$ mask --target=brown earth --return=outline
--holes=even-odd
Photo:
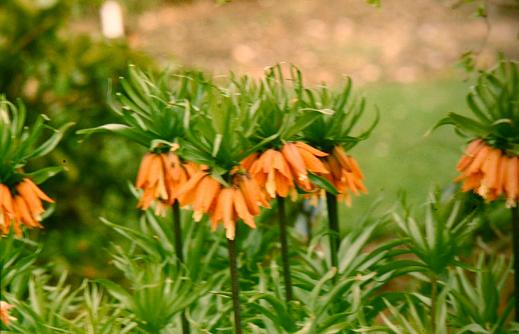
[[[131,43],[156,57],[166,65],[175,62],[211,71],[216,74],[226,74],[229,70],[259,76],[266,66],[279,62],[290,62],[299,66],[311,82],[337,82],[343,75],[350,75],[358,82],[371,82],[381,80],[392,80],[406,82],[448,76],[463,53],[470,50],[478,53],[477,61],[483,66],[493,63],[497,50],[514,57],[519,56],[519,15],[517,10],[506,6],[507,0],[488,2],[488,20],[475,16],[475,7],[465,6],[454,10],[452,2],[436,0],[382,0],[381,8],[370,7],[364,0],[245,0],[219,5],[213,0],[202,0],[180,5],[163,5],[127,18]]]

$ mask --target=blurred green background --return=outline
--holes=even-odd
[[[220,76],[232,71],[259,77],[264,67],[279,62],[290,62],[299,66],[310,85],[325,81],[335,86],[347,75],[352,76],[358,94],[366,96],[371,112],[377,106],[381,114],[380,124],[371,137],[352,151],[365,173],[369,195],[354,199],[352,208],[342,208],[342,224],[348,224],[348,217],[360,216],[377,198],[384,197],[383,209],[393,205],[399,191],[405,190],[411,202],[421,203],[433,185],[447,186],[455,176],[455,164],[462,151],[463,141],[450,129],[442,128],[427,136],[426,132],[445,114],[452,111],[461,112],[466,109],[464,99],[471,82],[471,75],[460,68],[460,58],[465,51],[474,50],[475,58],[468,57],[469,65],[484,67],[493,63],[497,50],[513,56],[518,54],[517,45],[508,42],[515,38],[518,28],[517,13],[507,10],[506,4],[495,5],[488,11],[492,29],[487,32],[485,21],[473,16],[475,5],[454,9],[446,2],[431,0],[415,2],[391,1],[376,9],[359,0],[344,1],[290,0],[280,4],[271,0],[236,1],[223,5],[213,1],[121,1],[125,22],[125,37],[107,40],[101,33],[99,11],[103,0],[2,0],[0,7],[0,93],[11,99],[23,98],[33,118],[40,113],[48,114],[55,126],[72,120],[77,124],[56,151],[46,160],[37,162],[38,166],[63,164],[67,171],[44,184],[44,190],[58,201],[55,212],[45,223],[45,230],[34,232],[44,245],[43,261],[57,262],[56,270],[69,270],[74,275],[85,277],[106,277],[112,275],[106,250],[116,236],[98,220],[102,216],[120,224],[134,224],[138,217],[135,200],[129,190],[128,183],[133,181],[143,152],[142,148],[112,136],[77,137],[73,131],[116,121],[108,103],[120,77],[125,75],[128,64],[132,63],[153,72],[163,67],[195,67]],[[367,113],[368,122],[374,113]]]

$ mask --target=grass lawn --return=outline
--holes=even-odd
[[[419,204],[425,201],[428,192],[434,185],[445,186],[456,176],[455,165],[463,150],[464,141],[450,127],[443,127],[426,136],[426,132],[440,119],[450,112],[466,112],[465,98],[470,84],[452,80],[407,84],[389,83],[370,86],[361,89],[370,104],[376,104],[380,110],[381,118],[379,124],[369,139],[359,144],[351,152],[360,164],[365,174],[365,182],[370,194],[354,198],[352,208],[344,208],[342,221],[346,224],[349,220],[346,216],[357,216],[366,210],[374,200],[383,195],[383,208],[388,208],[396,202],[398,192],[402,190],[406,192],[411,203]],[[366,113],[366,120],[370,119],[370,115]]]

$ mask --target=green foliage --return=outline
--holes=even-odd
[[[477,217],[470,213],[466,213],[461,210],[462,203],[454,197],[442,201],[439,193],[431,195],[430,200],[425,206],[425,213],[423,218],[414,218],[408,208],[404,208],[405,213],[403,217],[395,213],[394,219],[400,229],[406,237],[404,244],[409,252],[415,256],[418,260],[405,260],[407,267],[411,271],[422,271],[429,275],[443,275],[449,266],[458,264],[457,257],[466,245],[475,230]],[[400,270],[405,270],[406,266],[402,266]]]
[[[519,71],[517,62],[502,59],[493,70],[481,73],[478,78],[477,83],[467,97],[467,103],[474,117],[470,118],[456,113],[451,113],[439,122],[436,127],[449,124],[454,126],[461,135],[473,138],[481,138],[491,145],[515,155],[519,155]]]
[[[73,123],[68,123],[57,129],[52,128],[46,124],[47,118],[42,115],[38,118],[32,128],[26,127],[26,107],[19,101],[18,107],[1,97],[0,100],[0,156],[2,156],[0,163],[0,183],[10,186],[19,183],[24,175],[32,176],[36,183],[40,183],[59,172],[62,167],[49,167],[27,174],[20,172],[23,168],[30,160],[42,157],[48,154],[55,148],[62,138],[66,129],[70,127]],[[44,129],[50,130],[51,134],[45,139]]]
[[[320,114],[318,118],[309,125],[303,132],[303,139],[311,145],[327,152],[331,152],[334,146],[339,145],[343,145],[346,150],[350,150],[359,142],[367,139],[379,121],[379,117],[378,110],[372,124],[364,131],[356,136],[352,135],[352,132],[361,119],[365,111],[366,103],[365,98],[352,98],[352,80],[349,77],[342,88],[336,92],[332,91],[324,85],[319,89],[304,89],[301,87],[297,92],[301,107],[310,110],[319,110]]]
[[[109,112],[110,105],[107,92],[118,85],[118,77],[126,75],[129,63],[152,68],[153,64],[148,57],[132,49],[123,40],[113,41],[97,38],[75,32],[70,23],[74,11],[78,9],[78,0],[39,1],[3,0],[0,7],[0,95],[4,94],[9,101],[23,100],[27,111],[26,116],[28,125],[41,121],[41,113],[51,119],[54,126],[75,122],[75,128],[88,128],[118,121],[115,115]],[[47,181],[44,189],[58,201],[54,215],[48,218],[45,231],[39,234],[42,241],[47,241],[42,257],[59,261],[61,270],[66,269],[71,270],[71,278],[86,274],[99,276],[112,274],[100,269],[107,260],[103,248],[110,238],[109,231],[97,221],[100,214],[120,219],[129,219],[135,217],[133,210],[127,210],[128,203],[121,195],[126,188],[126,182],[135,172],[134,165],[126,163],[142,155],[136,146],[126,145],[119,139],[107,142],[97,136],[81,143],[81,138],[69,132],[54,151],[42,158],[29,162],[26,172],[40,170],[49,166],[59,166],[67,171]],[[53,132],[44,121],[43,134]],[[41,181],[46,174],[31,175]],[[46,171],[55,173],[58,168]]]
[[[129,70],[127,79],[121,77],[120,82],[123,91],[116,94],[120,105],[115,107],[117,115],[123,123],[109,124],[94,128],[78,131],[79,134],[89,134],[97,132],[113,132],[140,144],[146,147],[151,151],[165,148],[169,150],[178,139],[184,136],[184,129],[189,122],[191,113],[200,110],[200,101],[203,97],[206,85],[211,84],[206,81],[201,73],[181,73],[173,75],[167,72],[162,73],[159,78],[153,78],[151,74],[147,75],[131,65]]]

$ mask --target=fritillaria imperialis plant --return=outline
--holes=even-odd
[[[519,263],[519,123],[519,71],[517,62],[513,61],[501,60],[495,68],[487,72],[481,73],[476,84],[467,97],[467,102],[474,117],[471,118],[454,113],[449,114],[445,119],[441,120],[437,126],[448,124],[454,125],[458,133],[468,138],[469,144],[458,164],[457,169],[460,174],[455,181],[463,183],[461,191],[472,191],[480,196],[488,202],[505,198],[506,206],[512,210],[512,224],[514,244],[515,282],[516,300],[516,320],[519,320]]]
[[[342,89],[337,92],[333,92],[324,86],[319,89],[312,90],[299,87],[297,94],[300,105],[304,110],[320,110],[319,116],[309,126],[304,129],[301,140],[311,145],[315,157],[319,158],[312,162],[314,168],[310,170],[309,176],[314,185],[310,191],[310,197],[318,198],[324,194],[327,202],[329,226],[331,231],[330,238],[330,254],[332,266],[338,267],[337,251],[339,247],[340,234],[338,216],[338,200],[344,199],[347,204],[351,206],[351,193],[357,195],[368,192],[363,183],[363,174],[355,159],[346,153],[361,141],[367,139],[378,122],[378,111],[372,124],[363,132],[355,136],[352,133],[364,114],[366,103],[364,98],[351,98],[352,84],[351,79],[348,78]],[[305,149],[304,156],[309,156],[311,150]]]
[[[122,123],[105,125],[90,129],[80,130],[80,134],[88,134],[100,132],[112,132],[144,146],[148,151],[143,157],[137,177],[135,186],[142,191],[137,207],[146,210],[154,205],[156,214],[165,215],[167,207],[173,206],[173,225],[175,232],[175,250],[180,263],[184,262],[179,201],[180,190],[200,167],[185,161],[176,154],[179,144],[179,139],[185,135],[185,125],[189,123],[189,118],[192,112],[198,110],[198,104],[202,97],[206,83],[201,73],[186,73],[182,75],[172,75],[166,72],[162,74],[157,78],[146,74],[130,65],[128,78],[120,78],[122,91],[116,94],[119,104],[114,106],[114,110],[120,117]],[[182,318],[183,332],[188,333],[190,327],[183,313]]]
[[[318,112],[314,110],[303,110],[298,107],[298,102],[295,98],[294,87],[302,85],[300,73],[295,67],[291,67],[292,73],[290,80],[293,86],[287,87],[281,66],[277,65],[268,69],[265,75],[265,79],[258,84],[246,79],[236,82],[243,94],[250,98],[249,104],[255,107],[250,122],[256,126],[256,133],[252,140],[258,143],[265,141],[269,141],[262,149],[252,153],[242,161],[242,166],[251,176],[269,200],[277,199],[277,206],[280,234],[281,251],[284,270],[285,291],[287,303],[293,298],[287,235],[287,226],[285,210],[285,198],[289,196],[295,200],[298,191],[308,191],[313,188],[308,177],[308,172],[315,171],[327,172],[315,154],[320,155],[324,154],[304,143],[295,140],[298,134],[318,116]]]
[[[349,133],[362,114],[365,106],[348,105],[351,83],[336,96],[324,87],[317,92],[303,88],[301,73],[291,66],[291,88],[285,81],[280,65],[267,69],[264,80],[257,82],[247,77],[231,76],[226,85],[220,85],[195,72],[178,75],[165,74],[157,79],[131,68],[128,80],[122,80],[122,92],[118,94],[120,105],[116,109],[123,122],[80,131],[85,134],[108,131],[117,133],[147,147],[148,151],[143,158],[137,178],[136,188],[143,190],[137,206],[145,210],[153,206],[158,214],[164,213],[166,207],[173,205],[177,256],[183,260],[179,207],[193,209],[193,221],[200,222],[205,215],[210,218],[212,231],[223,225],[228,243],[236,332],[241,334],[241,328],[236,250],[237,225],[240,220],[251,228],[256,228],[254,217],[259,215],[261,207],[270,208],[270,200],[276,198],[279,218],[280,236],[284,269],[286,301],[292,300],[292,294],[284,199],[289,196],[296,200],[298,193],[316,194],[323,189],[335,195],[349,196],[345,189],[355,192],[365,190],[359,168],[353,159],[344,153],[341,145],[365,139],[374,127],[377,121],[364,133],[358,137],[350,137]],[[319,139],[315,140],[321,133],[314,131],[303,132],[316,125],[332,129]],[[184,333],[190,329],[184,316]],[[341,166],[337,171],[331,169],[335,162]],[[320,94],[321,101],[315,100],[315,94]],[[335,182],[331,172],[338,173]],[[313,147],[314,143],[327,151]]]
[[[22,236],[22,225],[29,229],[36,228],[42,228],[41,222],[46,211],[42,202],[53,203],[55,202],[37,186],[63,169],[60,167],[50,167],[31,172],[26,172],[25,167],[31,160],[44,156],[52,151],[60,141],[64,132],[72,124],[67,124],[59,129],[55,129],[46,124],[47,120],[43,115],[38,118],[31,128],[26,126],[26,110],[22,102],[16,105],[0,97],[0,154],[1,158],[0,163],[0,235],[8,235],[12,229],[17,236]],[[45,139],[45,130],[49,130],[51,134]]]

